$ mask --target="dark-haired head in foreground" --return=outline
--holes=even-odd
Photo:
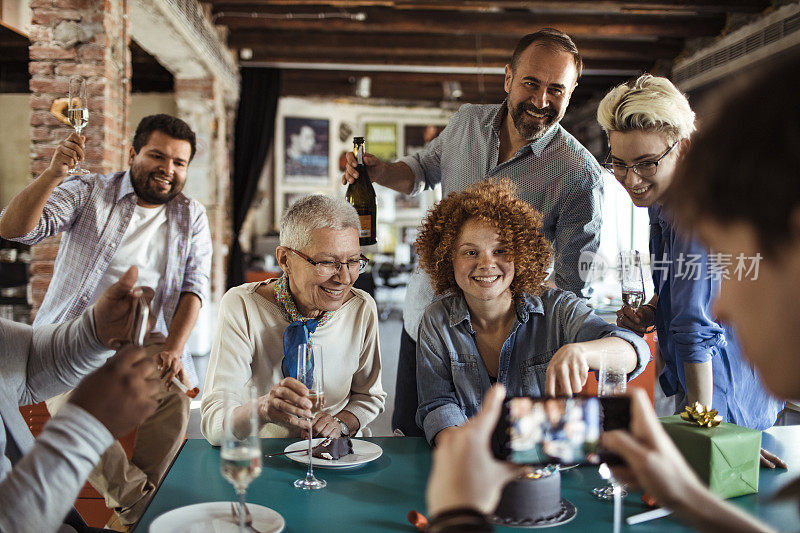
[[[800,54],[795,53],[777,62],[749,74],[744,84],[713,110],[692,140],[692,145],[682,162],[666,198],[674,210],[679,226],[693,231],[715,252],[731,258],[735,265],[738,257],[759,258],[757,275],[724,279],[714,309],[719,319],[734,324],[745,355],[758,369],[767,388],[778,397],[800,399],[800,316],[796,311],[800,295],[800,106],[797,102],[796,89],[800,84]]]

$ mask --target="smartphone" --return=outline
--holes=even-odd
[[[148,331],[149,313],[149,306],[144,297],[140,297],[135,304],[134,315],[134,321],[131,336],[131,342],[137,346],[144,346],[145,337]]]
[[[562,464],[621,464],[621,458],[602,448],[599,441],[601,432],[617,429],[627,429],[630,422],[630,406],[628,397],[601,397],[549,398],[513,397],[506,400],[492,439],[493,452],[497,458],[518,464],[531,465]]]

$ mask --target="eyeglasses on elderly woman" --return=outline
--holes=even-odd
[[[352,259],[345,262],[334,260],[317,261],[313,260],[301,252],[292,248],[287,248],[305,260],[316,268],[318,275],[328,277],[338,274],[343,265],[347,265],[350,274],[363,273],[369,261],[365,256],[361,255],[359,259]]]

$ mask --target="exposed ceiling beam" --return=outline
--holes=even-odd
[[[244,28],[320,32],[437,33],[455,35],[472,35],[476,34],[520,36],[542,27],[556,27],[574,37],[669,37],[686,38],[719,34],[724,26],[726,17],[715,15],[698,15],[688,16],[599,14],[593,15],[571,14],[536,14],[525,11],[494,13],[472,13],[454,12],[440,13],[433,17],[430,11],[369,8],[362,10],[368,16],[364,22],[341,19],[314,20],[310,19],[258,18],[264,16],[280,16],[305,10],[295,7],[284,8],[272,6],[265,8],[254,6],[250,9],[244,9],[240,6],[235,7],[230,4],[217,4],[214,17],[216,23],[227,25],[234,31]]]
[[[510,36],[446,35],[428,33],[414,34],[391,34],[367,32],[357,34],[349,33],[318,32],[313,40],[295,43],[296,32],[283,30],[267,30],[239,29],[229,36],[229,45],[234,48],[250,48],[254,51],[256,60],[261,53],[273,53],[277,47],[283,53],[295,53],[302,49],[316,48],[317,57],[325,57],[329,52],[338,56],[347,55],[354,58],[381,55],[390,55],[397,59],[408,55],[422,55],[442,57],[471,55],[474,59],[480,54],[480,60],[507,63],[518,38]],[[633,43],[622,40],[576,39],[576,44],[585,60],[649,60],[674,58],[682,48],[682,43],[675,39],[663,39],[656,41]]]
[[[373,7],[440,11],[444,10],[457,11],[489,12],[504,10],[525,9],[536,12],[544,12],[629,13],[671,14],[678,13],[726,13],[731,11],[755,13],[769,6],[769,0],[646,0],[630,1],[544,0],[509,0],[495,1],[477,0],[425,2],[417,0],[217,0],[211,0],[213,6],[224,5],[267,5],[271,6],[288,5],[294,7],[313,7],[317,9],[341,8],[354,9]]]

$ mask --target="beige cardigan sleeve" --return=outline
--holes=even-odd
[[[212,445],[219,446],[222,438],[223,396],[225,391],[242,391],[247,382],[251,380],[251,364],[255,348],[253,342],[244,299],[245,293],[238,287],[228,291],[221,300],[216,330],[209,361],[201,406],[201,432]]]

